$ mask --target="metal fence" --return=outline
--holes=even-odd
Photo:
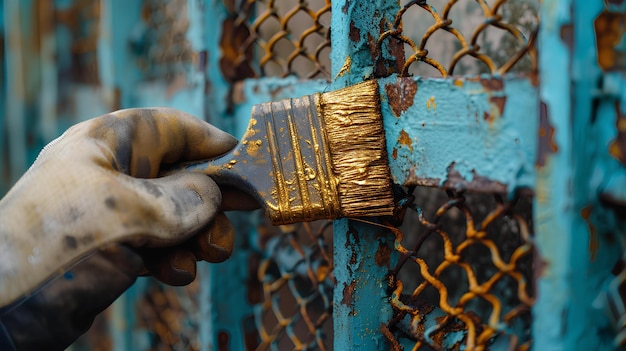
[[[184,109],[240,136],[245,128],[252,104],[333,89],[365,79],[380,79],[382,109],[397,206],[393,217],[315,222],[273,228],[260,213],[230,215],[239,232],[234,255],[227,263],[201,267],[198,281],[183,289],[167,287],[144,279],[111,307],[73,349],[212,350],[346,350],[443,350],[612,349],[624,344],[623,261],[623,142],[623,39],[626,10],[619,1],[601,2],[529,0],[296,1],[278,0],[171,1],[147,0],[126,4],[120,0],[33,1],[3,0],[4,79],[2,133],[2,190],[16,179],[43,144],[72,123],[115,108],[164,104]]]

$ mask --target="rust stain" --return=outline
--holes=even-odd
[[[499,116],[502,116],[504,112],[505,105],[507,100],[507,96],[491,96],[490,99],[491,104],[497,108],[499,112]]]
[[[560,34],[561,40],[565,43],[571,53],[573,51],[574,41],[574,28],[573,24],[566,24],[560,27]]]
[[[355,26],[354,21],[351,21],[350,24],[349,38],[354,42],[359,42],[361,39],[361,32],[359,28]]]
[[[347,14],[349,9],[350,4],[350,0],[346,0],[344,4],[344,6],[342,6],[342,12],[345,14]]]
[[[415,95],[418,89],[416,82],[411,78],[398,78],[394,84],[390,83],[385,85],[385,90],[387,94],[390,106],[395,116],[398,117],[410,107],[413,105]]]
[[[392,153],[392,157],[395,161],[396,160],[398,155],[398,151],[397,148],[393,148]]]
[[[598,16],[594,22],[594,26],[596,37],[598,64],[604,71],[625,71],[626,67],[625,63],[626,57],[626,48],[623,43],[624,34],[626,33],[626,13],[604,11]]]
[[[410,152],[413,152],[412,144],[412,140],[406,131],[404,129],[402,130],[401,131],[398,139],[398,143],[402,145],[406,145],[409,149]]]
[[[497,181],[492,180],[484,176],[480,175],[474,170],[472,170],[472,181],[467,181],[455,168],[455,164],[453,161],[449,166],[447,172],[447,177],[442,186],[447,189],[458,189],[460,188],[478,192],[489,193],[495,193],[504,194],[508,193],[508,189],[507,185]]]
[[[247,47],[243,44],[250,38],[250,32],[245,23],[238,23],[236,16],[232,16],[222,21],[222,32],[220,41],[220,45],[222,57],[220,58],[219,65],[221,71],[225,79],[231,83],[255,76],[254,69],[250,66],[250,62],[254,62],[253,57],[252,45],[245,52],[241,52],[241,47]],[[240,58],[243,54],[247,59],[241,60]]]
[[[453,85],[459,87],[463,87],[464,85],[464,81],[461,79],[455,79],[453,83]]]
[[[353,295],[356,289],[356,281],[353,280],[349,285],[344,283],[343,296],[341,303],[348,306],[353,306]]]
[[[599,249],[599,242],[597,229],[595,225],[591,222],[592,207],[593,206],[589,205],[583,208],[582,208],[580,212],[581,216],[585,221],[588,227],[590,237],[589,238],[589,244],[590,260],[594,261],[597,256],[597,253]]]
[[[401,40],[394,36],[387,37],[380,48],[378,47],[377,36],[372,36],[368,33],[368,40],[373,61],[375,62],[374,67],[374,77],[386,77],[394,73],[401,73],[405,64],[405,51],[404,49],[405,43]],[[379,22],[379,33],[385,32],[391,24],[389,22],[383,15]]]
[[[539,138],[538,153],[536,163],[536,167],[540,168],[544,166],[546,162],[548,155],[554,153],[558,151],[558,146],[554,140],[555,129],[551,124],[549,120],[548,111],[547,105],[543,102],[541,102],[540,107],[540,115]]]
[[[490,91],[502,91],[504,87],[504,84],[502,79],[497,77],[485,78],[481,77],[480,80],[481,85],[487,90]]]
[[[263,286],[261,282],[258,277],[258,270],[260,265],[261,259],[260,254],[251,254],[248,259],[247,272],[247,278],[246,282],[247,290],[247,299],[249,304],[253,305],[261,303],[263,300]]]
[[[492,180],[484,176],[478,174],[474,171],[472,171],[472,181],[468,182],[454,167],[454,161],[448,168],[447,178],[442,184],[440,178],[429,178],[419,177],[416,173],[416,168],[412,167],[409,172],[409,174],[402,185],[405,186],[442,187],[445,189],[463,189],[483,193],[487,193],[508,194],[508,188],[506,184]]]
[[[617,135],[615,140],[610,143],[609,148],[609,152],[611,156],[612,156],[625,166],[626,164],[626,115],[622,114],[621,110],[621,106],[619,101],[615,103],[616,115],[617,116],[616,121]]]
[[[229,341],[230,337],[228,333],[227,332],[223,330],[219,332],[217,337],[218,341],[218,350],[221,351],[228,351],[229,349]]]
[[[377,266],[382,267],[386,266],[388,269],[390,266],[390,259],[392,250],[391,249],[388,245],[380,241],[377,251],[375,255],[375,262]]]

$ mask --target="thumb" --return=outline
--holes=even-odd
[[[141,199],[144,205],[133,208],[128,214],[134,216],[127,221],[130,225],[137,222],[136,233],[144,237],[138,241],[129,241],[132,246],[165,246],[184,241],[196,232],[207,225],[215,216],[221,202],[221,193],[215,182],[208,176],[198,173],[181,173],[153,179],[146,179],[130,178],[134,191]]]

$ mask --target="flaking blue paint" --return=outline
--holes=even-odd
[[[537,118],[532,118],[538,114],[537,88],[525,77],[502,77],[503,87],[502,91],[494,91],[484,87],[479,80],[457,79],[430,79],[414,78],[417,88],[413,104],[398,116],[392,112],[390,98],[386,94],[385,85],[396,83],[396,77],[381,79],[382,108],[390,166],[394,183],[404,184],[412,177],[438,180],[441,186],[448,178],[448,173],[452,164],[466,181],[471,182],[478,175],[507,186],[509,194],[520,188],[533,188],[535,180],[535,156],[537,147]],[[489,98],[506,98],[502,115]],[[411,140],[410,146],[399,138],[405,132]]]

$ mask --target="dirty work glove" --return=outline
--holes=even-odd
[[[133,283],[138,275],[150,273],[166,283],[177,285],[189,284],[195,278],[196,260],[201,259],[216,262],[229,258],[233,243],[232,227],[224,215],[217,215],[222,199],[219,188],[208,176],[197,173],[180,173],[159,177],[161,170],[181,162],[215,157],[230,150],[237,143],[233,137],[188,114],[168,108],[123,110],[77,124],[44,148],[32,166],[0,202],[0,350],[46,350],[63,349],[89,328],[95,316],[110,304]]]

